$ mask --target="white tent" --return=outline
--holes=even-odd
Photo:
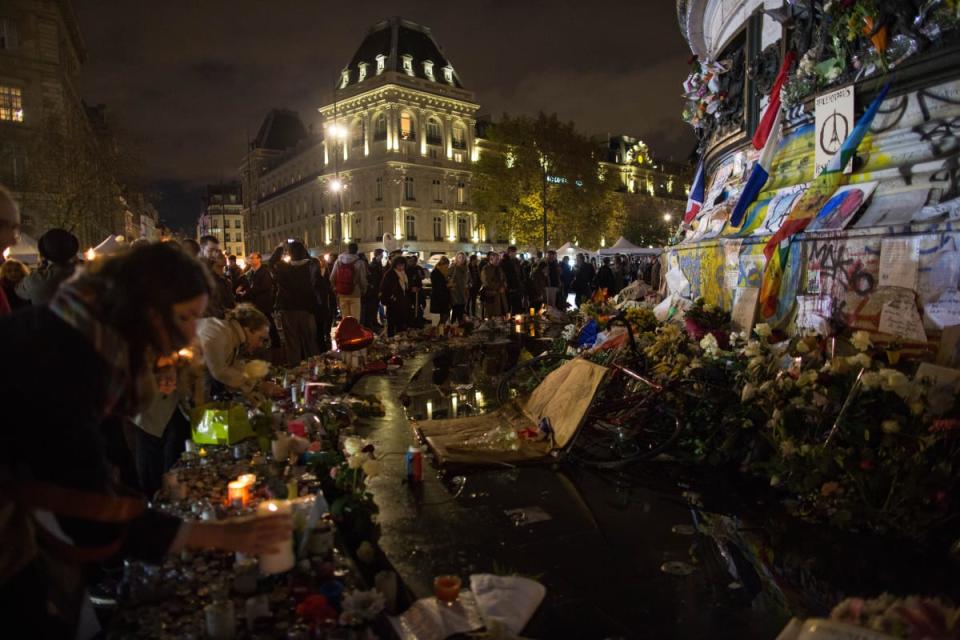
[[[656,254],[662,253],[660,248],[642,248],[635,245],[627,240],[621,235],[616,242],[612,246],[602,248],[597,251],[598,254],[607,256],[620,254],[629,255]]]
[[[40,257],[36,240],[26,234],[21,234],[20,238],[17,244],[9,248],[8,258],[20,261],[28,265],[34,265],[40,262]]]
[[[124,236],[120,235],[110,235],[94,248],[94,252],[98,255],[110,255],[115,253],[127,245]]]

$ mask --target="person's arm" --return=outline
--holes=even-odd
[[[256,387],[256,381],[250,379],[245,376],[243,370],[234,363],[230,363],[229,359],[234,351],[229,335],[230,327],[221,324],[217,325],[207,324],[198,332],[203,352],[204,361],[211,376],[228,387],[248,393]]]
[[[236,517],[214,522],[183,522],[167,549],[167,553],[174,554],[186,548],[201,549],[216,549],[239,552],[252,556],[263,555],[280,551],[284,545],[289,543],[292,533],[292,516],[287,513],[267,516],[250,516]]]

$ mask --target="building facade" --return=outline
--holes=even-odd
[[[198,239],[205,235],[211,235],[218,239],[222,251],[227,255],[242,257],[247,256],[247,244],[241,187],[240,183],[228,183],[230,184],[208,185],[206,194],[203,200],[203,211],[198,219],[197,232]]]

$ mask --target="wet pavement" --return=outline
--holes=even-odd
[[[371,482],[380,513],[381,547],[415,597],[430,596],[435,575],[486,572],[534,576],[547,586],[547,597],[523,635],[544,638],[774,638],[791,615],[823,615],[844,595],[871,595],[887,589],[903,592],[942,591],[957,569],[948,562],[935,564],[920,551],[897,548],[853,534],[845,535],[789,519],[776,506],[741,497],[742,479],[727,479],[663,462],[647,463],[625,473],[591,471],[564,463],[516,468],[506,466],[445,474],[426,464],[422,485],[407,485],[403,455],[414,440],[408,417],[448,417],[455,408],[459,416],[491,409],[498,373],[515,361],[521,344],[489,340],[479,352],[441,352],[415,357],[393,375],[362,378],[354,390],[377,395],[385,403],[386,416],[370,420],[365,434],[385,457],[382,474]]]

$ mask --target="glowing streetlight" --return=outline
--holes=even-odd
[[[327,129],[328,133],[335,139],[341,141],[346,139],[348,134],[346,127],[343,126],[336,123],[332,123],[334,124],[329,125]]]
[[[673,219],[672,218],[671,214],[668,213],[663,215],[663,219],[665,222],[669,222]]]
[[[330,183],[330,190],[335,193],[341,192],[344,186],[341,180],[335,177]]]

